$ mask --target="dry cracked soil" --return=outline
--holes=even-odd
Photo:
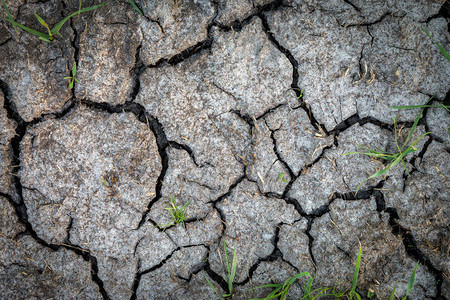
[[[369,289],[380,299],[387,299],[397,281],[396,296],[404,297],[413,268],[419,262],[411,299],[448,299],[450,293],[449,158],[450,154],[449,113],[441,107],[425,108],[413,136],[429,132],[405,159],[406,172],[400,163],[386,175],[367,180],[356,195],[358,185],[386,163],[363,155],[342,155],[359,149],[358,145],[396,152],[396,136],[404,140],[420,110],[395,110],[393,106],[422,104],[433,95],[432,105],[450,104],[450,65],[434,42],[420,28],[425,28],[439,44],[449,51],[450,3],[440,0],[213,0],[135,0],[145,16],[139,15],[127,1],[114,0],[99,9],[75,17],[65,24],[56,40],[49,44],[1,19],[0,28],[0,299],[213,299],[217,297],[207,280],[222,294],[229,292],[223,244],[236,251],[237,268],[232,299],[246,299],[266,296],[271,289],[250,289],[264,284],[279,283],[300,272],[311,272],[316,287],[350,288],[360,243],[362,248],[361,268],[356,291],[365,299]],[[43,31],[33,15],[36,12],[51,25],[78,9],[78,1],[5,0],[15,21]],[[185,223],[163,228],[157,225],[170,223],[169,200],[172,196],[180,207],[187,203]],[[304,292],[300,281],[293,284],[288,299],[300,299]],[[75,86],[71,89],[67,79],[74,63],[78,65]],[[96,5],[99,1],[82,1],[84,6]]]

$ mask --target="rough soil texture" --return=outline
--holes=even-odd
[[[350,288],[359,248],[363,251],[357,291],[365,298],[369,289],[380,299],[388,299],[395,284],[398,298],[405,296],[410,275],[419,260],[414,288],[408,299],[447,299],[450,294],[450,224],[449,220],[450,178],[450,114],[442,107],[426,108],[413,135],[413,140],[430,131],[416,146],[417,150],[405,158],[406,173],[400,163],[386,176],[369,179],[355,195],[358,185],[387,163],[361,155],[342,155],[362,149],[357,145],[394,152],[405,139],[420,110],[395,110],[391,106],[423,104],[433,95],[432,105],[450,105],[450,64],[420,28],[426,28],[445,49],[450,50],[450,5],[440,0],[364,1],[360,0],[256,1],[238,0],[135,1],[145,14],[140,16],[127,1],[113,1],[97,10],[70,19],[54,42],[47,43],[0,20],[0,299],[217,299],[208,279],[221,295],[229,292],[223,243],[227,244],[229,257],[237,251],[237,269],[232,299],[247,299],[267,296],[271,289],[251,289],[257,286],[281,282],[303,271],[315,275],[314,287]],[[78,1],[5,1],[16,21],[43,31],[33,15],[37,13],[52,25],[78,9]],[[187,203],[185,224],[170,225],[170,197],[180,206]],[[301,280],[293,284],[288,299],[300,299],[304,293]],[[75,85],[71,90],[67,78],[75,62],[78,66]],[[83,1],[85,7],[101,2]]]

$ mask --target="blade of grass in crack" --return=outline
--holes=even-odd
[[[408,295],[409,295],[413,287],[415,281],[415,277],[417,269],[419,263],[418,261],[410,278],[410,279],[407,290],[405,297],[401,300],[406,300]]]
[[[14,22],[14,20],[4,0],[0,0],[2,1],[2,4],[7,13],[8,17],[11,22]],[[17,29],[15,25],[13,24],[15,23],[12,23],[14,28],[17,34]]]
[[[38,19],[39,23],[45,27],[48,31],[49,36],[50,38],[48,39],[52,40],[53,38],[52,33],[48,25],[38,14],[34,13],[35,17]]]
[[[354,294],[358,300],[362,299],[361,298],[357,292],[355,291],[356,289],[357,281],[359,274],[360,265],[362,248],[360,243],[359,248],[359,250],[356,264],[354,274],[352,283],[352,287],[349,294],[351,300],[352,299]]]
[[[223,296],[227,297],[232,295],[233,291],[233,284],[236,272],[237,261],[236,250],[237,249],[234,249],[233,254],[232,264],[230,269],[228,254],[227,247],[226,248],[226,243],[224,240],[224,250],[225,254],[227,271],[228,277],[228,287],[229,293]]]
[[[449,62],[450,62],[450,56],[442,46],[431,36],[431,34],[422,27],[421,28],[433,41],[439,48],[442,54],[446,57]]]
[[[128,0],[129,2],[133,7],[140,15],[144,16],[143,12],[142,12],[132,0]]]
[[[51,30],[51,31],[53,35],[58,34],[61,28],[69,19],[78,14],[81,13],[90,11],[95,10],[107,4],[109,2],[104,2],[104,3],[97,5],[89,7],[84,8],[78,11],[73,13],[66,17],[55,25]]]

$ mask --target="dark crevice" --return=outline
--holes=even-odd
[[[424,22],[420,22],[423,23],[428,23],[432,20],[438,18],[445,18],[447,21],[450,20],[450,2],[446,1],[444,1],[444,2],[440,9],[438,13],[427,18],[428,19]],[[450,34],[450,23],[448,23],[447,26],[447,30]]]
[[[80,53],[79,55],[80,50],[79,45],[79,40],[80,38],[77,31],[73,25],[73,21],[71,18],[69,21],[69,25],[72,30],[74,34],[74,38],[70,41],[71,43],[72,48],[74,49],[74,53],[73,60],[77,67],[79,66],[79,59]],[[73,86],[71,90],[72,96],[72,100],[76,99],[75,98],[75,88],[77,84],[77,83],[74,79],[73,84]],[[74,65],[69,65],[69,61],[68,63],[69,77],[73,76],[72,71],[72,69]]]
[[[162,58],[152,65],[146,66],[149,68],[157,68],[161,66],[166,63],[173,66],[178,64],[184,61],[206,49],[211,49],[212,44],[213,42],[213,38],[210,34],[213,24],[214,23],[210,23],[207,28],[207,37],[205,40],[201,41],[194,45],[169,58]]]
[[[218,22],[214,22],[214,26],[218,27],[220,29],[225,32],[231,31],[238,32],[242,30],[245,26],[249,24],[254,17],[259,15],[264,12],[271,11],[275,10],[283,5],[282,0],[276,0],[270,3],[260,6],[253,7],[256,8],[256,12],[253,13],[246,17],[245,19],[241,20],[235,20],[229,23],[229,25],[222,24]]]
[[[197,161],[194,154],[193,150],[187,145],[179,143],[175,141],[169,141],[170,148],[171,147],[179,150],[183,150],[187,152],[194,163],[197,167],[201,167],[199,163]]]
[[[227,280],[226,282],[221,276],[211,269],[209,261],[209,252],[208,255],[206,263],[204,267],[204,269],[207,273],[210,278],[218,284],[222,289],[223,290],[228,292],[229,293]]]
[[[261,20],[263,29],[267,37],[278,50],[283,53],[290,62],[293,70],[291,88],[295,93],[298,100],[300,104],[299,107],[303,109],[307,114],[310,120],[311,125],[317,130],[320,130],[325,127],[317,121],[309,105],[306,104],[303,100],[303,93],[301,89],[298,85],[299,76],[298,69],[298,62],[290,51],[279,43],[270,29],[266,16],[262,13],[259,13],[258,16]]]
[[[279,237],[280,239],[279,235],[281,228],[281,226],[285,224],[284,223],[280,223],[275,226],[275,232],[271,242],[274,248],[272,252],[273,253],[271,253],[265,257],[259,257],[255,263],[249,268],[248,275],[244,280],[238,283],[235,283],[236,286],[242,286],[246,284],[251,280],[254,273],[259,265],[263,262],[272,262],[278,259],[283,259],[283,255],[281,251],[278,247]],[[289,265],[293,267],[289,262],[287,262]],[[298,269],[296,268],[294,267],[294,269]]]
[[[140,58],[140,54],[142,46],[142,44],[141,44],[137,47],[135,57],[135,63],[133,67],[130,72],[131,73],[133,78],[134,78],[134,85],[130,96],[130,100],[131,102],[135,101],[136,98],[140,91],[141,86],[140,81],[140,77],[145,70],[146,68]]]
[[[139,270],[140,268],[140,261],[138,261],[138,272],[135,275],[132,288],[132,294],[130,298],[130,300],[135,300],[137,297],[137,290],[139,286],[142,275],[144,275],[148,273],[158,269],[164,266],[169,259],[173,256],[175,252],[180,250],[182,248],[180,247],[179,247],[175,249],[158,264],[148,269],[141,271]]]
[[[312,228],[312,225],[314,221],[314,218],[309,218],[308,221],[307,228],[305,231],[306,236],[307,234],[308,240],[308,250],[312,261],[314,266],[316,267],[317,265],[312,249],[313,247],[314,238],[311,234],[310,232]]]
[[[343,0],[343,1],[351,6],[358,12],[360,12],[360,9],[358,7],[348,0]]]
[[[369,26],[374,25],[380,23],[388,16],[392,15],[392,12],[388,11],[385,13],[376,20],[372,22],[367,22],[352,24],[340,24],[338,21],[338,24],[342,27],[346,28],[351,27]],[[404,15],[402,16],[397,16],[399,17],[403,17]]]
[[[275,106],[268,109],[259,116],[255,118],[257,119],[255,120],[261,120],[259,119],[264,118],[269,114],[277,110],[277,109],[286,105],[285,103],[280,103],[282,104],[279,104]],[[300,107],[296,107],[296,109],[298,108]]]
[[[417,243],[409,230],[403,227],[399,223],[399,216],[396,209],[392,207],[389,207],[384,211],[389,214],[389,223],[392,229],[392,233],[396,235],[401,237],[405,248],[406,253],[414,260],[419,262],[428,269],[435,279],[437,292],[434,299],[446,299],[442,294],[443,272],[435,268],[429,258],[424,255],[423,253],[418,247]]]
[[[72,229],[73,223],[73,217],[71,216],[69,216],[69,223],[66,229],[66,236],[65,243],[70,244],[70,230]]]
[[[0,47],[6,44],[12,40],[13,40],[11,37],[7,39],[3,42],[1,44],[0,42]]]
[[[269,128],[270,132],[270,137],[272,141],[273,147],[273,151],[280,162],[288,172],[291,179],[290,184],[293,180],[292,179],[296,178],[296,176],[291,168],[287,162],[285,161],[280,152],[278,149],[277,141],[275,137],[275,134],[276,130],[271,130],[266,121],[265,121],[268,128]],[[290,187],[289,183],[286,185]]]
[[[330,134],[335,134],[336,136],[340,134],[342,132],[346,130],[357,123],[361,126],[366,125],[364,124],[370,123],[379,127],[387,130],[392,131],[394,130],[394,126],[390,124],[385,123],[374,118],[370,116],[362,118],[360,118],[358,114],[355,114],[344,120],[335,126],[330,132]],[[399,122],[396,124],[410,124],[407,122]]]

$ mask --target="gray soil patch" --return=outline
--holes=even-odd
[[[254,287],[281,282],[304,271],[315,277],[313,287],[335,287],[340,290],[350,289],[360,246],[363,253],[356,291],[365,299],[369,290],[379,299],[388,299],[396,283],[396,297],[405,297],[409,279],[418,261],[414,287],[408,299],[446,299],[450,293],[450,245],[449,200],[450,156],[449,113],[442,105],[450,105],[450,63],[421,28],[426,28],[440,45],[450,51],[450,4],[437,0],[403,1],[283,1],[135,0],[143,16],[126,1],[115,0],[99,9],[71,18],[51,44],[0,20],[0,299],[217,299],[231,292],[226,262],[236,252],[236,274],[231,299],[265,298],[272,289]],[[40,31],[35,12],[53,26],[78,8],[78,1],[5,1],[15,21]],[[392,106],[424,104],[433,95],[432,107],[424,109],[411,140],[420,139],[411,152],[386,175],[364,180],[388,165],[387,161],[359,154],[343,155],[367,148],[396,153],[407,137],[421,109],[399,110]],[[288,299],[299,299],[305,295],[304,281],[296,280],[291,287]],[[186,204],[183,220],[172,217],[174,200],[179,208]],[[73,89],[67,79],[75,63],[78,71]],[[93,0],[85,6],[101,3]]]

